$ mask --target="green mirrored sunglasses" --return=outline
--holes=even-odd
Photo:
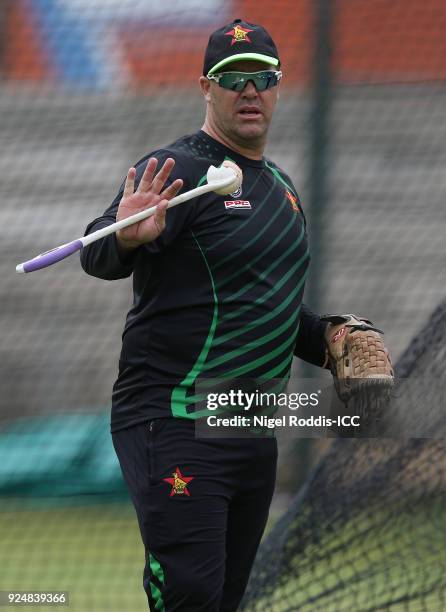
[[[226,72],[213,75],[207,75],[208,79],[213,80],[219,84],[222,88],[238,92],[242,91],[250,80],[251,80],[258,91],[263,91],[277,85],[282,76],[282,71],[266,70],[252,73],[242,72]]]

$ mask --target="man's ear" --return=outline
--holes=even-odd
[[[199,84],[203,95],[206,101],[206,102],[210,102],[211,100],[210,90],[211,84],[210,80],[204,76],[199,77]]]

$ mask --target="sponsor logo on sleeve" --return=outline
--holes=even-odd
[[[290,191],[291,190],[286,190],[285,193],[286,196],[290,202],[294,212],[299,212],[298,200],[297,196]]]

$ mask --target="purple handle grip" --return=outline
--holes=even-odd
[[[41,254],[34,258],[22,264],[23,270],[26,273],[38,270],[49,266],[65,258],[81,249],[83,245],[81,240],[77,240],[60,247],[56,247],[56,248]]]

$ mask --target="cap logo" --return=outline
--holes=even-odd
[[[238,42],[247,42],[251,43],[252,42],[248,35],[253,29],[244,28],[238,25],[225,34],[227,36],[232,36],[231,46]]]

